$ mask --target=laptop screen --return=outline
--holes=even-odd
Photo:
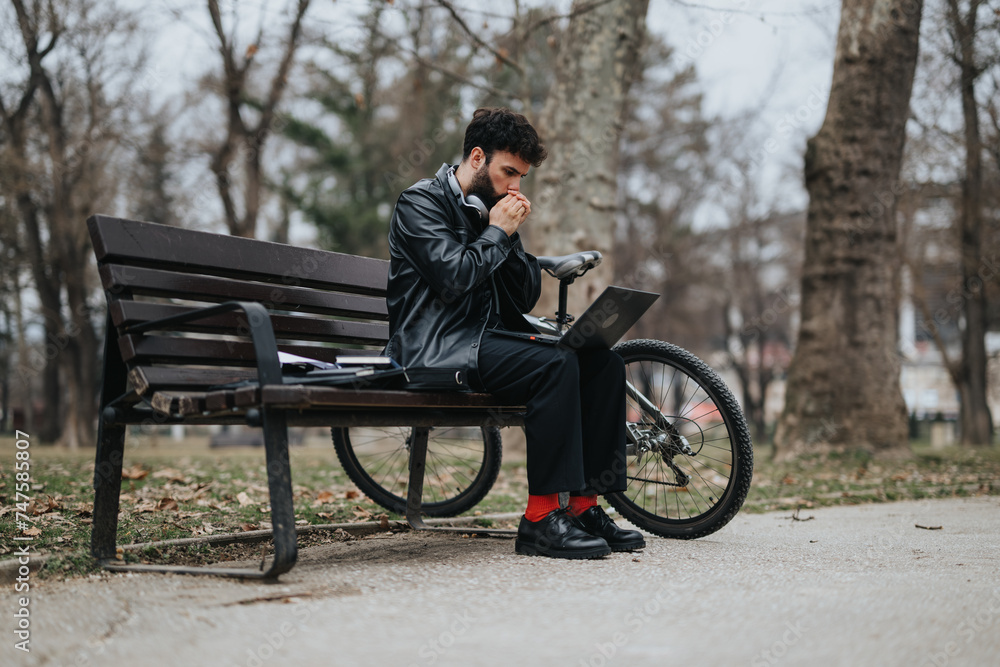
[[[610,348],[617,343],[648,309],[659,296],[658,294],[616,286],[609,286],[602,293],[563,336],[558,344],[573,349]]]

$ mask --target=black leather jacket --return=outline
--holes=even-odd
[[[478,374],[478,349],[483,332],[489,325],[531,332],[535,331],[521,315],[532,310],[540,295],[541,275],[537,259],[525,252],[517,233],[509,237],[501,228],[481,222],[474,209],[464,210],[447,181],[450,165],[444,164],[433,179],[423,179],[403,192],[396,203],[389,230],[390,267],[387,293],[390,339],[385,352],[407,368],[412,387],[482,390]]]

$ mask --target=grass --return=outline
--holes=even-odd
[[[970,449],[955,447],[935,451],[925,444],[911,445],[912,457],[900,460],[873,459],[870,454],[859,452],[805,456],[794,461],[780,464],[770,461],[771,447],[760,447],[755,453],[755,474],[743,511],[758,512],[788,508],[811,507],[983,495],[1000,495],[1000,448]]]
[[[127,441],[118,538],[119,545],[215,534],[233,533],[270,527],[266,473],[261,448],[209,449],[205,438],[194,438],[178,443],[146,436],[130,436]],[[772,463],[769,447],[758,447],[753,485],[743,511],[750,512],[887,501],[1000,494],[1000,448],[931,450],[927,445],[916,445],[910,459],[885,462],[860,453],[803,457],[790,463]],[[0,437],[0,529],[5,537],[23,534],[16,525],[17,511],[29,516],[33,550],[50,556],[40,576],[61,577],[96,571],[88,552],[93,505],[93,452],[64,450],[32,444],[30,452],[31,503],[17,507],[14,438]],[[401,518],[372,503],[357,490],[344,473],[327,438],[316,435],[290,451],[297,524],[308,525]],[[499,479],[490,494],[469,515],[521,512],[528,492],[523,454],[507,450]],[[162,560],[172,562],[205,562],[258,556],[262,546],[235,545],[228,547],[200,545],[196,547],[170,547],[125,554],[128,560]],[[0,546],[0,559],[10,558],[16,543],[7,538]],[[301,538],[300,545],[340,538],[319,535]],[[489,527],[496,522],[483,518],[476,522]]]

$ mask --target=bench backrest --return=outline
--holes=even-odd
[[[116,328],[118,344],[131,379],[141,395],[149,388],[194,391],[256,377],[254,349],[248,339],[234,335],[250,331],[243,312],[232,312],[178,327],[182,336],[151,333],[132,335],[122,333],[125,327],[182,313],[198,307],[232,300],[261,302],[268,308],[280,350],[329,362],[346,350],[381,349],[389,337],[385,293],[388,271],[388,261],[97,215],[87,221],[108,303],[109,323]]]

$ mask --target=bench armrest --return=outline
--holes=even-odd
[[[232,301],[195,310],[190,312],[150,321],[127,327],[121,332],[125,334],[139,334],[187,322],[199,320],[235,310],[241,310],[245,312],[257,363],[258,381],[260,385],[283,383],[281,367],[278,356],[276,340],[268,311],[262,304],[255,302]]]

